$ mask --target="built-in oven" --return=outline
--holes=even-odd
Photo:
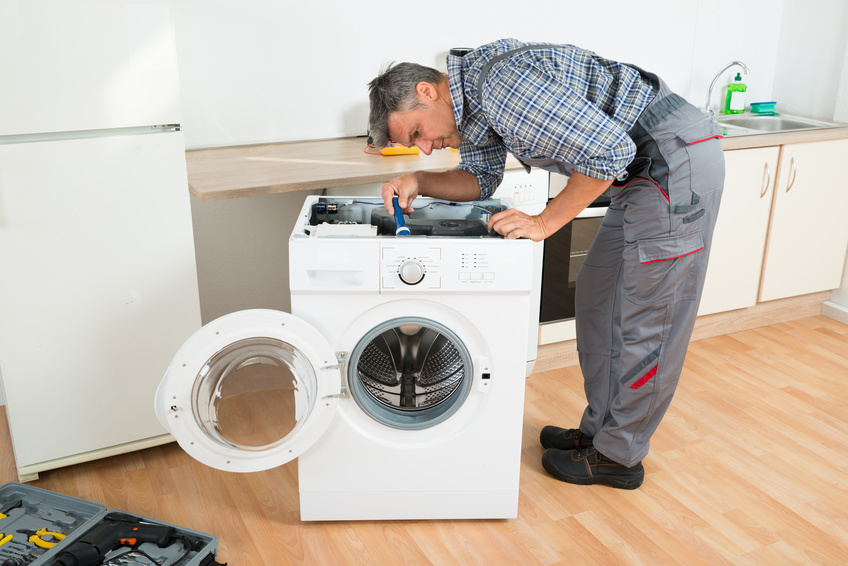
[[[576,338],[574,318],[575,314],[575,293],[577,276],[591,244],[600,228],[601,222],[609,204],[609,198],[602,196],[559,231],[546,239],[544,247],[541,294],[539,345],[548,344]],[[551,197],[560,191],[555,188],[556,175],[551,175]]]

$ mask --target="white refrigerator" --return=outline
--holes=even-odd
[[[0,4],[0,372],[17,467],[21,481],[36,479],[39,472],[170,441],[151,408],[155,390],[175,351],[201,324],[181,118],[177,66],[169,1],[73,0],[3,0]]]

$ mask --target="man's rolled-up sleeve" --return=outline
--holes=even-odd
[[[460,163],[457,168],[474,174],[478,181],[480,189],[480,200],[489,199],[502,181],[507,151],[500,141],[494,139],[483,145],[479,146],[464,143],[460,148],[461,156]]]

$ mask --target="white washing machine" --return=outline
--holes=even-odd
[[[395,236],[395,220],[384,210],[381,198],[308,197],[289,242],[292,314],[266,310],[240,311],[213,321],[194,334],[177,353],[156,394],[156,412],[162,423],[193,458],[223,471],[250,472],[276,467],[298,458],[301,520],[512,518],[517,516],[525,372],[534,259],[531,240],[508,240],[487,233],[485,226],[494,207],[509,205],[501,200],[455,204],[417,198],[414,212],[406,218],[412,236]]]

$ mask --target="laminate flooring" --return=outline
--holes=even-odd
[[[848,564],[848,326],[817,316],[692,342],[678,392],[644,462],[647,477],[639,490],[623,491],[601,486],[580,487],[557,482],[541,470],[538,432],[547,423],[576,426],[584,405],[580,369],[572,367],[533,374],[527,381],[518,519],[474,521],[299,522],[297,472],[295,463],[267,472],[242,475],[215,471],[191,460],[174,444],[46,472],[33,485],[219,536],[218,560],[233,565],[523,565],[640,564],[721,565]],[[5,418],[0,423],[0,483],[17,480]],[[32,435],[45,441],[60,441],[61,431],[47,428]]]

